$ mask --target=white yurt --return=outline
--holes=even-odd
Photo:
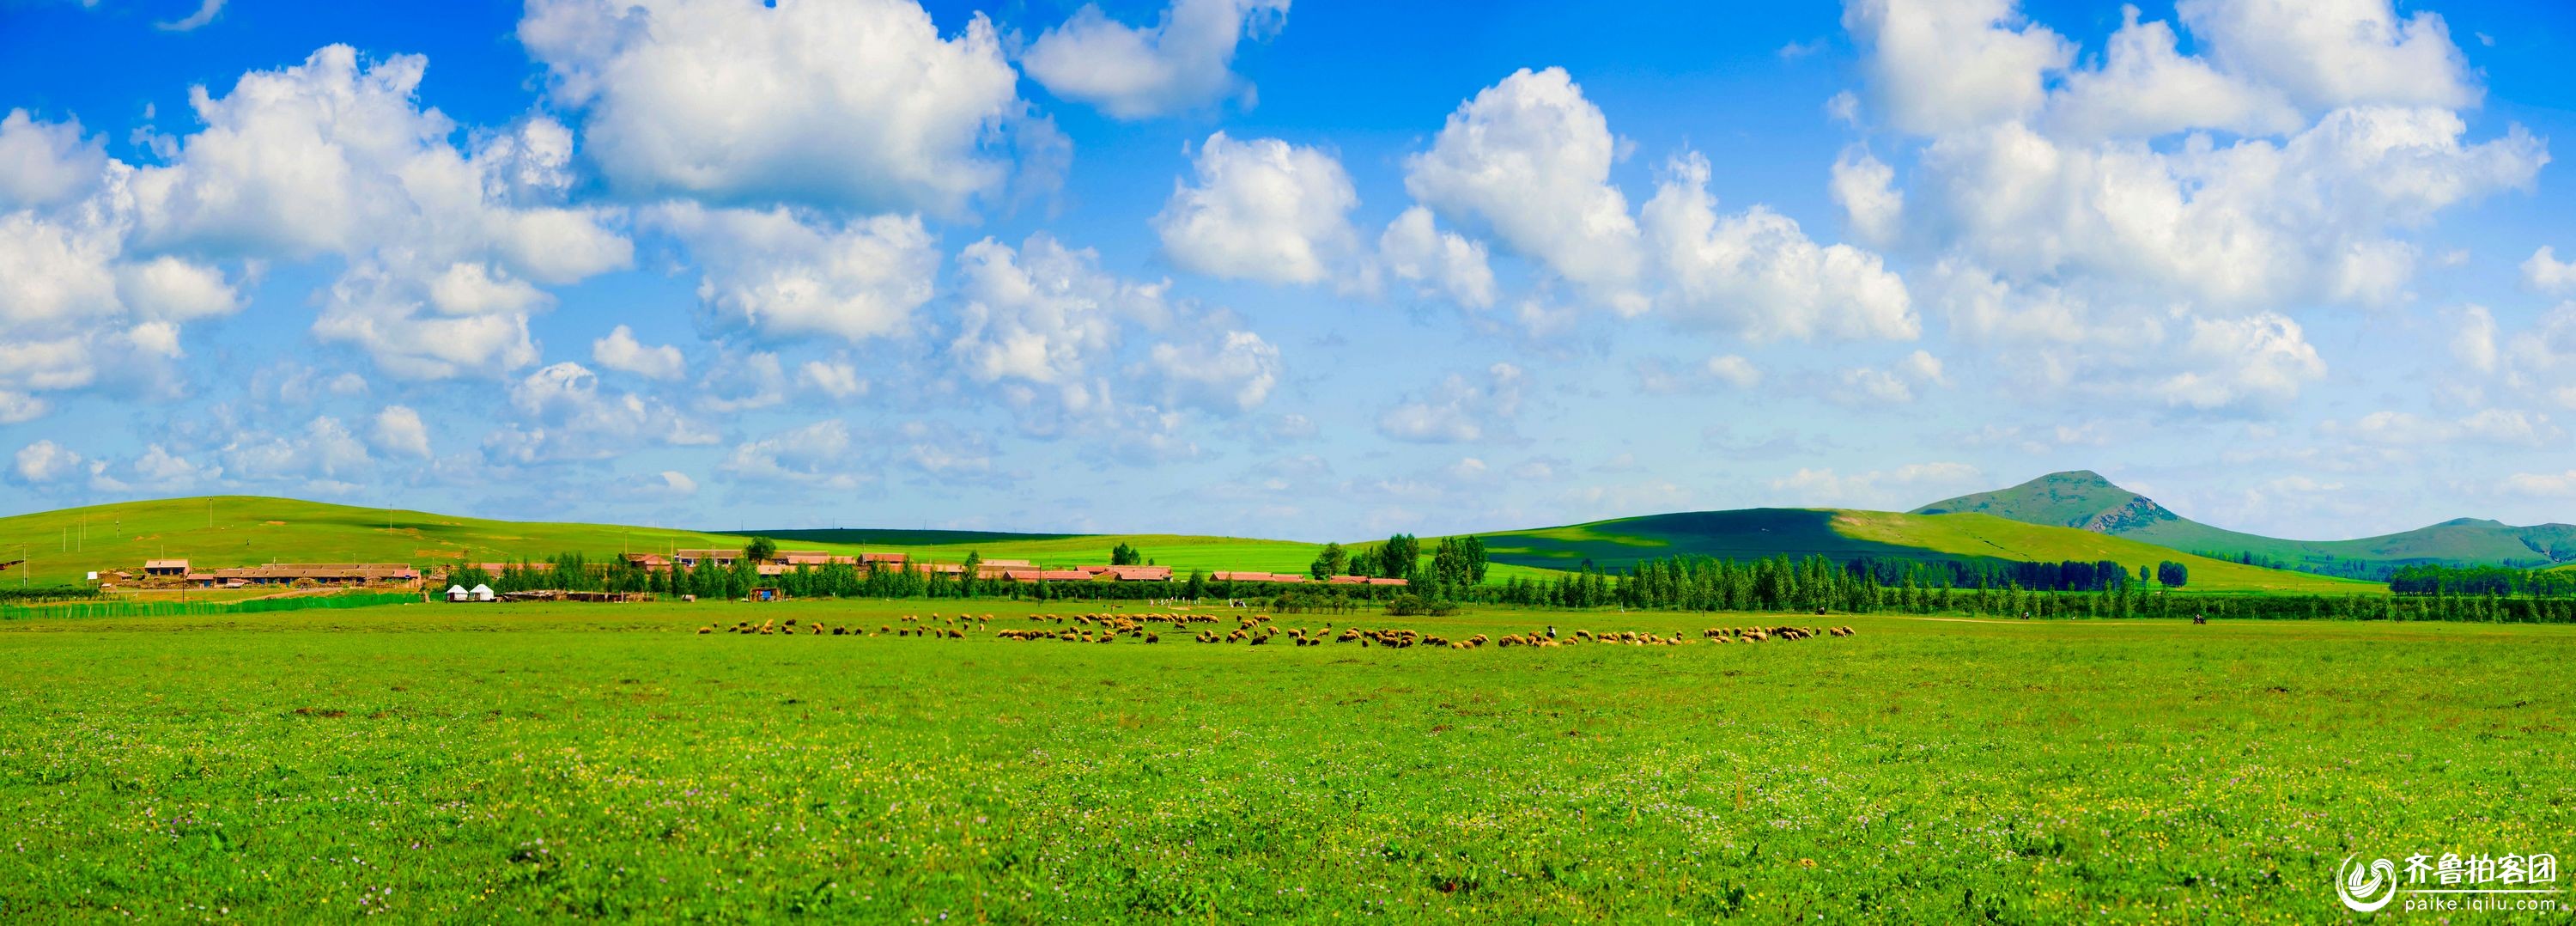
[[[487,585],[479,584],[470,591],[474,601],[483,602],[491,602],[496,600],[494,591]]]
[[[471,593],[461,585],[452,585],[445,593],[446,599],[450,602],[465,602],[470,600]]]

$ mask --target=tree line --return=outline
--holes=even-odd
[[[2388,580],[2393,593],[2408,596],[2444,595],[2489,596],[2525,596],[2547,598],[2576,597],[2576,570],[2533,570],[2491,566],[2458,566],[2420,564],[2394,568]]]
[[[1465,603],[1580,609],[1608,607],[1700,611],[1963,614],[2037,617],[2190,617],[2425,620],[2564,623],[2576,620],[2576,575],[2485,567],[2408,566],[2397,595],[2193,595],[2168,593],[2188,580],[2184,565],[2170,560],[2134,575],[2114,561],[2035,563],[1773,556],[1746,562],[1701,556],[1668,556],[1610,572],[1589,566],[1547,578],[1518,577],[1487,583],[1483,546],[1472,537],[1443,539],[1424,565],[1412,537],[1398,534],[1390,542],[1343,555],[1345,570],[1364,562],[1382,573],[1411,553],[1416,565],[1394,577],[1413,579],[1414,586],[1318,585],[1283,590],[1277,583],[1216,581],[1198,569],[1166,581],[1026,582],[862,564],[805,565],[776,576],[760,576],[749,553],[732,564],[649,570],[623,558],[597,563],[576,552],[504,566],[496,574],[462,562],[451,569],[450,582],[462,585],[488,584],[500,592],[535,590],[622,591],[739,599],[758,587],[774,587],[793,597],[1075,600],[1235,599],[1267,602],[1283,611],[1336,613],[1407,598],[1406,609],[1430,613]]]

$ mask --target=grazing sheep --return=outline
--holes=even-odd
[[[702,635],[710,634],[715,631],[711,624],[706,626],[701,626],[696,632]]]

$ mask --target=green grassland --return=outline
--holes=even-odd
[[[2567,750],[2576,638],[2561,627],[2317,622],[1982,621],[1839,616],[1858,636],[1756,644],[1477,649],[1156,644],[691,633],[699,624],[779,618],[868,627],[927,612],[921,601],[778,604],[418,606],[225,618],[34,620],[0,624],[0,816],[0,919],[335,919],[379,911],[407,920],[520,921],[571,917],[740,920],[799,915],[870,921],[1419,918],[1536,920],[1748,917],[1768,921],[2341,919],[2330,882],[2346,854],[2576,852],[2576,754]],[[1280,615],[1288,626],[1407,626],[1454,636],[1549,626],[1691,633],[1707,625],[1774,624],[1777,616],[1483,611],[1446,619]],[[993,603],[994,628],[1029,626],[1024,609]]]
[[[2185,554],[2158,546],[2072,528],[2036,525],[1983,514],[1922,515],[1826,509],[1747,509],[1625,518],[1557,528],[1481,535],[1493,560],[1520,565],[1570,569],[1587,560],[1604,569],[1630,566],[1643,560],[1682,555],[1745,559],[1776,555],[1927,560],[1992,558],[2024,561],[2115,560],[2131,570],[2169,560],[2186,563],[2193,591],[2349,594],[2386,592],[2384,584],[2254,567]]]
[[[90,570],[138,569],[146,558],[187,557],[199,568],[274,562],[405,562],[420,565],[456,561],[501,562],[577,551],[601,559],[623,552],[699,548],[740,548],[748,538],[737,534],[595,524],[497,521],[401,510],[363,508],[279,498],[235,496],[122,503],[0,518],[0,561],[17,559],[23,543],[31,564],[30,581],[40,584],[72,582]],[[844,553],[894,550],[944,562],[961,562],[971,553],[1067,566],[1108,562],[1110,549],[1123,541],[1142,550],[1153,562],[1187,573],[1188,569],[1305,572],[1323,545],[1289,541],[1157,534],[1061,535],[934,531],[794,531],[787,547]],[[1504,565],[1492,578],[1548,575],[1546,571]],[[16,568],[0,577],[18,579]]]

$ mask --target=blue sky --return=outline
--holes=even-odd
[[[733,527],[865,526],[1202,532],[1323,539],[1532,526],[1663,511],[1773,504],[1903,508],[2064,468],[2093,468],[2203,521],[2318,539],[2389,532],[2455,516],[2576,522],[2576,214],[2554,146],[2576,136],[2575,13],[2562,3],[2189,0],[2178,5],[1859,0],[1847,5],[1295,4],[1279,0],[917,6],[909,1],[546,0],[394,10],[376,4],[13,2],[0,11],[0,512],[207,492],[275,494],[493,516]]]

